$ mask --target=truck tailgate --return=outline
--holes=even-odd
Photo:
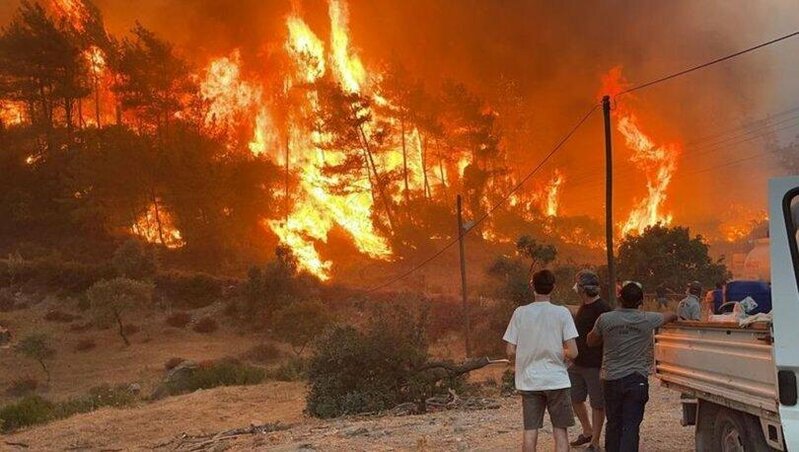
[[[727,406],[732,406],[760,416],[774,417],[778,412],[775,369],[773,360],[770,331],[766,329],[745,329],[726,324],[681,322],[676,324],[664,326],[655,337],[655,350],[656,374],[666,386],[672,387]]]

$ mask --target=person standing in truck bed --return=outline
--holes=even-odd
[[[702,293],[702,286],[698,281],[694,281],[688,284],[686,292],[686,297],[678,304],[677,314],[681,320],[692,320],[697,321],[701,319],[701,308],[700,297]]]

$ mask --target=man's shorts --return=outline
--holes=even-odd
[[[567,369],[571,383],[571,399],[573,403],[581,403],[585,402],[587,398],[590,398],[590,406],[594,409],[604,410],[604,398],[600,376],[600,368],[591,368],[574,365]]]
[[[540,391],[519,391],[522,396],[524,430],[533,430],[543,428],[543,422],[544,410],[548,411],[552,425],[556,428],[567,428],[575,425],[574,416],[572,408],[570,392],[570,388]]]

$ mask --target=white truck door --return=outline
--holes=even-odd
[[[777,370],[778,389],[780,402],[780,418],[788,451],[799,451],[799,405],[797,405],[797,380],[799,376],[799,189],[799,177],[775,178],[769,182],[769,226],[771,249],[771,277],[773,306],[774,354]]]

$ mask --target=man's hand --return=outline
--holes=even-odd
[[[602,337],[597,330],[595,326],[594,329],[590,331],[586,338],[586,342],[589,347],[597,347],[602,345]]]
[[[516,352],[516,346],[515,344],[507,343],[506,348],[506,353],[509,363],[510,366],[513,366],[515,362]]]
[[[678,315],[674,313],[670,312],[663,312],[662,315],[664,319],[664,324],[673,322],[679,319]],[[589,336],[589,346],[590,344],[590,334]]]
[[[578,355],[578,350],[575,339],[571,339],[564,342],[564,355],[567,362],[575,359]]]

